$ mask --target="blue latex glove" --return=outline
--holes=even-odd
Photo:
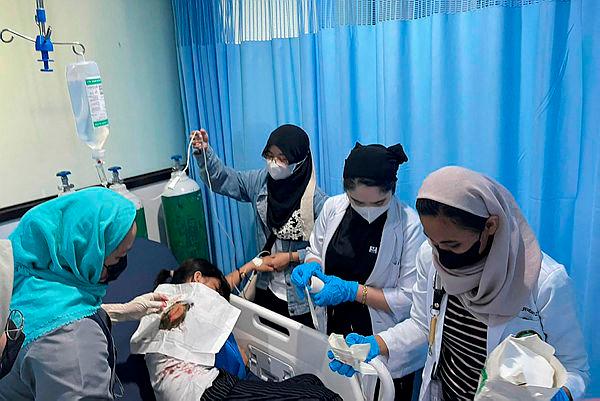
[[[374,335],[364,336],[354,333],[350,333],[345,339],[347,344],[350,346],[356,344],[370,344],[370,349],[365,361],[368,362],[380,354],[380,349]],[[345,364],[338,360],[334,359],[333,351],[329,350],[327,355],[332,360],[329,364],[331,370],[347,377],[351,377],[357,372],[349,365]]]
[[[349,365],[343,363],[335,358],[331,350],[329,350],[327,354],[330,359],[332,359],[329,366],[332,371],[344,376],[351,377],[357,372]]]
[[[297,266],[293,269],[291,276],[291,281],[295,288],[298,295],[301,299],[305,299],[305,287],[309,286],[311,278],[316,272],[321,272],[321,265],[313,260],[312,262],[304,263]]]
[[[354,281],[347,281],[343,280],[338,277],[325,275],[321,271],[317,271],[315,275],[324,282],[324,286],[322,290],[312,296],[317,306],[324,306],[337,305],[346,302],[350,302],[355,300],[358,289],[358,282]]]
[[[355,344],[370,344],[370,349],[368,354],[365,360],[367,363],[380,354],[380,349],[378,344],[374,335],[367,336],[363,336],[355,333],[351,333],[346,336],[345,340],[349,347]]]
[[[571,401],[571,399],[564,389],[562,387],[553,397],[550,401]]]

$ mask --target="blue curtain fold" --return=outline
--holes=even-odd
[[[208,128],[211,144],[226,164],[237,169],[262,168],[260,153],[270,132],[283,122],[302,125],[310,135],[319,185],[330,194],[341,193],[342,162],[356,141],[366,143],[403,144],[411,161],[400,168],[397,195],[412,204],[422,179],[431,171],[447,164],[458,164],[492,175],[512,191],[537,234],[544,250],[567,267],[575,286],[594,376],[600,373],[600,343],[594,333],[599,327],[594,312],[600,300],[600,134],[600,5],[596,0],[550,1],[426,0],[409,2],[386,0],[325,1],[319,4],[306,0],[284,1],[293,6],[286,15],[273,8],[263,12],[251,10],[252,0],[222,1],[172,0],[175,16],[181,88],[187,129]],[[205,189],[213,259],[227,272],[255,256],[253,215],[249,207],[216,195],[213,214],[212,201]],[[235,242],[234,249],[217,224],[217,215]],[[600,397],[600,385],[593,382],[588,393]],[[342,13],[336,4],[360,6]],[[393,11],[410,3],[413,8],[403,13]],[[267,40],[242,40],[255,37],[274,38]]]

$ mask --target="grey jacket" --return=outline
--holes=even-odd
[[[209,173],[213,192],[244,202],[251,202],[256,218],[256,242],[258,247],[262,248],[270,235],[270,231],[267,225],[267,173],[266,169],[238,171],[224,165],[224,164],[209,146],[206,153],[206,168]],[[310,312],[307,300],[300,300],[290,280],[291,272],[298,263],[293,263],[285,271],[285,277],[287,288],[288,309],[290,314],[296,316]],[[306,254],[307,241],[294,241],[278,240],[275,245],[277,252],[298,251],[301,264]],[[320,213],[327,196],[320,188],[316,186],[313,199],[314,214],[315,220]],[[199,152],[196,156],[200,172],[201,179],[208,185],[203,154]],[[272,277],[272,273],[259,273],[257,287],[265,290]]]
[[[107,339],[99,325],[91,319],[84,318],[50,332],[20,350],[19,354],[11,370],[0,382],[0,401],[114,401],[113,389],[114,378],[108,363]]]

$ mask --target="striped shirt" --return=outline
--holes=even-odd
[[[487,355],[487,325],[479,321],[464,307],[456,296],[449,295],[444,321],[440,361],[438,371],[442,386],[444,401],[473,401],[476,392],[481,371],[484,366]]]

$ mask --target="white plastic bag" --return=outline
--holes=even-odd
[[[241,311],[234,307],[215,291],[199,283],[190,283],[178,285],[166,284],[158,286],[155,291],[169,296],[169,303],[163,313],[146,316],[141,320],[138,328],[131,339],[131,353],[137,354],[158,353],[184,361],[207,366],[214,366],[215,354],[218,353],[232,331]],[[176,303],[180,304],[177,319],[169,320],[169,308]]]
[[[541,340],[540,336],[532,335],[521,337],[516,337],[511,335],[496,347],[489,356],[482,372],[477,393],[474,401],[492,400],[497,401],[549,401],[566,382],[566,370],[560,362],[554,355],[555,349],[550,345]]]

